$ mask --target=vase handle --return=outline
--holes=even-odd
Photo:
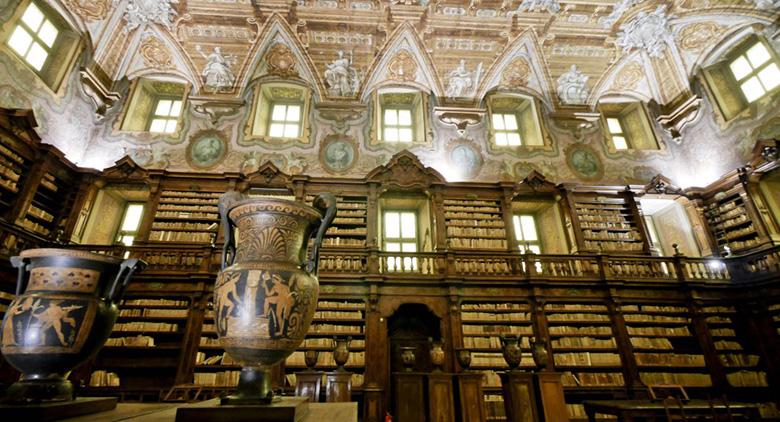
[[[235,235],[235,226],[230,219],[228,214],[233,205],[244,198],[242,194],[235,190],[231,190],[226,192],[219,198],[218,209],[220,216],[224,237],[224,241],[221,259],[221,269],[223,270],[234,263],[236,254]]]
[[[19,256],[14,256],[9,259],[13,267],[18,269],[17,283],[15,295],[18,296],[22,294],[26,288],[29,281],[29,276],[27,270],[27,265],[26,259]]]
[[[306,268],[308,272],[316,276],[318,274],[319,260],[319,253],[322,241],[326,232],[331,225],[336,215],[337,209],[337,201],[335,195],[328,193],[324,193],[317,196],[313,202],[313,207],[322,212],[323,216],[318,225],[314,239],[310,259],[307,264]]]
[[[120,268],[114,281],[109,289],[107,296],[107,300],[110,302],[115,302],[121,299],[132,277],[136,271],[141,271],[147,267],[147,263],[139,259],[134,258],[125,260],[120,264]]]

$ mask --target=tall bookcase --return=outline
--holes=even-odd
[[[712,387],[712,379],[705,365],[705,358],[693,328],[690,311],[686,306],[677,305],[624,304],[621,308],[639,371],[640,380],[646,385],[661,384],[674,384],[686,387]]]
[[[599,252],[636,254],[649,253],[646,231],[631,192],[618,192],[611,194],[603,194],[583,192],[568,192],[568,200],[574,225],[574,229],[578,252]]]
[[[219,225],[218,203],[221,192],[198,192],[187,190],[180,190],[168,189],[161,192],[151,229],[148,235],[149,242],[177,242],[203,244],[211,244],[217,240]]]
[[[31,160],[19,153],[21,149],[13,140],[0,134],[0,215],[4,215],[11,209],[23,186],[27,175],[30,170]]]
[[[204,314],[197,351],[194,358],[193,383],[214,391],[229,390],[237,387],[241,365],[234,361],[217,342],[218,337],[215,324],[214,301],[209,301]]]
[[[69,214],[74,202],[76,190],[73,179],[63,170],[58,172],[50,171],[44,172],[36,190],[28,207],[19,220],[19,224],[44,237],[53,237],[56,233],[61,221]]]
[[[732,251],[742,251],[760,245],[762,241],[762,235],[756,219],[749,210],[747,194],[740,183],[728,190],[716,193],[704,206],[704,213],[708,226],[716,244],[718,252],[723,253],[726,246]]]
[[[461,328],[463,340],[463,347],[471,352],[472,360],[470,369],[482,371],[485,375],[484,384],[484,390],[487,403],[488,420],[494,421],[505,420],[501,395],[501,385],[498,372],[507,370],[507,365],[503,357],[500,335],[516,335],[522,337],[521,347],[525,350],[529,350],[530,346],[529,339],[533,334],[533,329],[530,305],[525,302],[517,302],[474,301],[461,303]],[[520,365],[526,369],[530,369],[534,366],[531,360],[525,355]]]
[[[93,372],[89,386],[92,391],[109,390],[160,390],[173,384],[182,354],[182,347],[186,333],[188,315],[191,305],[190,300],[187,296],[175,297],[132,296],[123,300],[119,306],[120,314],[105,347],[99,353],[92,367]]]
[[[606,305],[590,303],[546,303],[544,309],[555,368],[564,374],[563,383],[568,388],[583,389],[624,387],[625,383],[620,356],[612,325]]]
[[[367,215],[368,211],[367,200],[366,196],[350,195],[337,195],[337,214],[331,226],[326,233],[322,245],[327,248],[364,248],[366,245],[367,227]],[[316,195],[306,195],[305,200],[307,204],[311,205],[316,197]]]
[[[507,250],[507,238],[504,219],[500,201],[496,200],[452,199],[445,199],[443,203],[446,232],[450,247],[457,249],[474,249]]]
[[[726,378],[729,385],[736,388],[749,387],[767,387],[767,374],[759,364],[760,358],[754,344],[735,321],[736,311],[733,306],[709,306],[702,309],[702,313],[705,318],[709,332],[713,339],[717,355],[726,373]]]

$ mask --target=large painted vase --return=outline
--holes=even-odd
[[[296,349],[305,337],[316,309],[319,290],[317,274],[319,248],[325,232],[336,215],[336,199],[331,195],[321,195],[315,199],[312,207],[293,201],[273,198],[245,199],[237,192],[228,192],[220,199],[220,211],[225,231],[225,246],[223,252],[222,269],[215,284],[214,297],[216,327],[220,344],[230,355],[244,365],[239,382],[239,395],[250,402],[253,395],[269,395],[267,386],[254,388],[249,385],[267,382],[263,373],[268,367],[282,361]],[[312,251],[307,255],[307,244],[313,236]],[[237,405],[241,400],[232,401]]]
[[[2,323],[2,354],[11,365],[22,373],[20,380],[8,388],[6,396],[12,401],[60,401],[73,399],[73,388],[67,377],[74,368],[94,356],[109,336],[119,312],[117,305],[134,273],[146,267],[145,262],[135,259],[124,260],[83,251],[62,249],[32,249],[21,252],[19,256],[10,258],[12,263],[19,270],[15,298],[8,307]]]

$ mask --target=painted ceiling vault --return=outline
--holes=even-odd
[[[70,159],[83,166],[105,168],[126,154],[145,167],[204,171],[189,160],[194,143],[210,133],[224,144],[222,158],[206,171],[248,171],[269,160],[287,172],[325,175],[364,174],[384,163],[403,147],[370,145],[372,94],[385,87],[403,87],[429,93],[432,142],[408,147],[416,156],[451,180],[519,180],[534,169],[554,181],[640,183],[661,172],[682,186],[703,185],[741,164],[757,138],[778,135],[778,96],[769,97],[733,121],[722,122],[697,79],[701,68],[717,62],[722,52],[748,35],[760,35],[780,52],[780,0],[330,0],[52,0],[48,2],[87,42],[79,63],[57,93],[47,88],[7,50],[0,50],[0,106],[34,108],[44,140],[61,148]],[[255,142],[244,138],[257,83],[289,81],[306,86],[312,91],[310,142],[281,144]],[[140,78],[186,83],[189,88],[187,112],[176,136],[129,133],[117,129],[132,81]],[[522,94],[538,99],[550,149],[491,150],[487,140],[485,96],[494,92]],[[596,113],[598,103],[621,100],[647,102],[661,147],[658,151],[609,152]],[[338,168],[323,161],[339,137],[351,148],[350,166]],[[570,163],[575,151],[587,151],[602,171],[585,175]],[[0,16],[4,22],[14,13],[19,1],[0,1]],[[470,148],[473,165],[464,171],[454,157]]]

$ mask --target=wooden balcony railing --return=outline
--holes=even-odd
[[[320,256],[320,274],[323,279],[357,279],[368,276],[380,277],[390,281],[394,279],[413,279],[422,281],[453,278],[489,280],[588,281],[606,281],[669,283],[689,282],[694,283],[723,284],[780,280],[780,245],[738,257],[722,258],[700,258],[681,256],[668,257],[595,255],[539,255],[510,252],[495,252],[452,250],[414,253],[389,252],[362,249],[324,248]],[[200,246],[171,243],[128,247],[121,245],[63,245],[69,247],[120,257],[136,257],[150,263],[145,275],[199,274],[205,276],[215,276],[219,268],[221,248],[207,245]],[[63,247],[23,229],[0,220],[0,258],[6,259],[24,249],[38,247]]]

